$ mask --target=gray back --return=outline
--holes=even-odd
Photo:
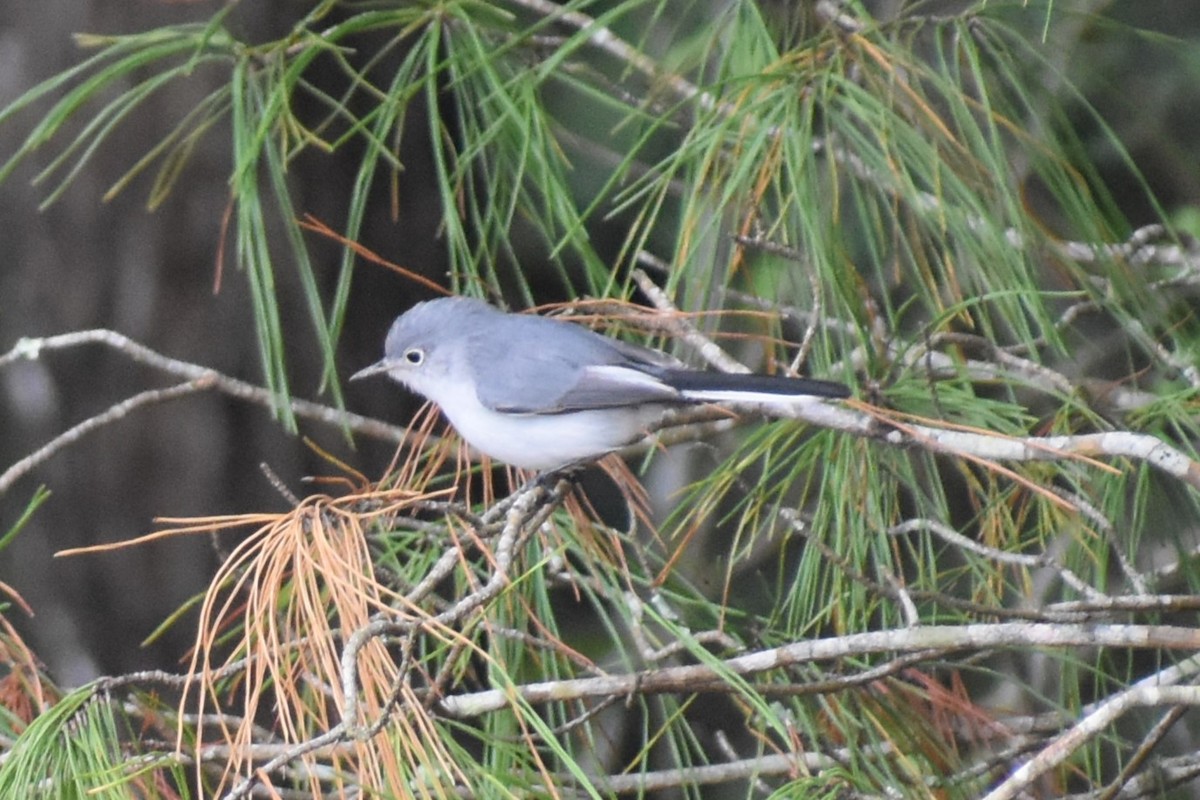
[[[678,366],[676,361],[661,353],[604,337],[578,325],[538,316],[504,313],[479,300],[455,297],[438,299],[419,304],[398,319],[387,337],[386,350],[388,358],[399,358],[408,347],[422,346],[432,360],[461,362],[475,383],[477,398],[490,409],[515,413],[550,413],[652,402],[680,402],[677,392],[652,380],[639,380],[638,374]],[[631,374],[616,370],[595,370],[594,367],[622,367],[638,372]]]

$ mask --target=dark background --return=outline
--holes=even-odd
[[[40,484],[54,492],[13,546],[0,553],[0,576],[35,609],[35,619],[15,620],[58,679],[72,685],[97,675],[159,666],[170,668],[188,644],[189,626],[181,625],[154,647],[138,647],[170,611],[205,587],[218,559],[207,536],[176,539],[107,555],[54,559],[60,549],[134,537],[155,529],[154,518],[283,510],[286,504],[257,466],[263,461],[299,494],[301,477],[337,471],[273,420],[268,410],[209,391],[142,410],[77,442],[18,483],[0,502],[0,529],[7,530]],[[228,198],[228,128],[220,125],[208,135],[167,203],[148,213],[149,175],[106,204],[101,198],[115,180],[224,76],[200,73],[156,96],[104,148],[58,203],[39,213],[47,188],[30,186],[38,167],[26,163],[0,190],[0,352],[20,339],[91,328],[111,328],[172,357],[261,384],[261,370],[245,277],[234,268],[228,241],[220,291],[214,295],[221,220]],[[2,470],[73,425],[144,389],[172,384],[172,379],[137,365],[108,348],[96,346],[45,354],[0,373],[0,466]],[[75,2],[7,4],[0,12],[0,103],[7,104],[33,85],[85,57],[70,37],[74,32],[118,33],[210,17],[219,3]],[[387,324],[406,305],[425,296],[381,267],[368,266],[358,271],[340,355],[344,375],[380,357]],[[363,242],[390,260],[438,278],[446,269],[435,229],[439,209],[434,198],[412,188],[403,194],[400,220],[392,220],[384,197],[365,227]],[[340,228],[357,154],[351,150],[331,156],[303,157],[291,170],[296,208]],[[319,355],[286,248],[275,250],[292,390],[299,397],[318,399]],[[366,441],[353,450],[339,431],[300,420],[300,433],[376,477],[392,455],[392,446]],[[293,21],[300,3],[257,2],[239,5],[230,26],[253,42],[277,36]],[[403,423],[413,403],[398,389],[379,381],[347,387],[347,403],[356,411]],[[0,152],[7,158],[50,104],[44,102],[0,127]],[[339,249],[312,235],[308,238],[329,297],[339,264]],[[409,186],[425,185],[422,153],[404,152]]]
[[[8,529],[40,484],[54,493],[18,540],[0,554],[0,579],[22,595],[37,613],[31,620],[9,612],[58,680],[71,686],[99,674],[172,666],[188,644],[190,625],[179,625],[159,645],[137,646],[177,605],[204,589],[218,559],[208,537],[181,538],[111,554],[55,559],[56,550],[135,537],[155,529],[154,518],[283,510],[287,504],[258,469],[263,461],[298,493],[302,477],[335,471],[270,418],[268,410],[209,392],[145,409],[84,439],[36,470],[0,499],[0,532]],[[115,329],[163,353],[259,383],[260,368],[244,278],[227,262],[219,294],[213,293],[221,219],[228,197],[228,130],[219,126],[208,135],[173,194],[159,211],[147,212],[148,176],[106,204],[101,197],[223,75],[202,73],[155,96],[97,156],[55,206],[37,210],[51,187],[31,187],[39,163],[26,163],[0,190],[0,353],[21,338],[99,327]],[[1199,47],[1185,40],[1168,45],[1082,19],[1059,48],[1064,69],[1122,138],[1169,213],[1193,205],[1200,194],[1196,121],[1200,116]],[[71,426],[138,392],[170,381],[105,348],[48,354],[0,372],[0,471]],[[74,32],[117,33],[210,17],[218,2],[153,2],[149,0],[50,0],[0,6],[0,105],[85,57],[70,38]],[[400,218],[393,220],[381,195],[361,241],[384,257],[439,280],[446,269],[442,244],[437,238],[438,202],[431,189],[420,136],[408,136]],[[343,376],[379,357],[386,325],[397,312],[426,294],[377,266],[362,264],[357,272],[339,357]],[[290,169],[296,208],[340,229],[356,155],[352,148],[333,155],[307,155]],[[284,247],[275,250],[293,390],[300,397],[317,398],[319,358]],[[1162,2],[1078,4],[1175,37],[1193,36],[1200,19],[1200,5]],[[302,3],[259,0],[237,6],[230,26],[250,41],[270,39],[289,27]],[[1130,174],[1097,134],[1092,153],[1134,225],[1157,219]],[[376,477],[392,454],[390,446],[366,442],[352,450],[338,432],[301,420],[301,431],[366,473]],[[358,412],[402,422],[414,404],[397,389],[380,382],[347,387],[347,404]],[[43,104],[0,125],[0,157],[11,155],[48,105]],[[336,277],[338,249],[310,235],[327,291]],[[414,113],[408,124],[421,131],[425,123]]]

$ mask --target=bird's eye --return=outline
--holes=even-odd
[[[416,366],[421,364],[424,360],[425,356],[425,352],[419,348],[410,348],[404,352],[403,357],[406,362],[410,365]]]

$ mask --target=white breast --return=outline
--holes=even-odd
[[[592,459],[639,440],[663,414],[662,406],[645,405],[635,408],[596,409],[556,414],[514,414],[500,413],[484,407],[471,391],[442,394],[437,400],[446,416],[464,440],[477,450],[512,466],[538,470],[552,469]]]

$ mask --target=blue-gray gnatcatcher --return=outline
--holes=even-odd
[[[592,460],[643,438],[671,407],[700,403],[775,402],[816,398],[845,398],[851,393],[844,384],[813,379],[711,372],[691,369],[665,353],[612,339],[571,323],[543,317],[506,313],[478,300],[455,297],[422,302],[395,319],[386,338],[384,359],[352,376],[352,380],[383,373],[437,404],[465,441],[487,455],[517,467],[548,471]]]

